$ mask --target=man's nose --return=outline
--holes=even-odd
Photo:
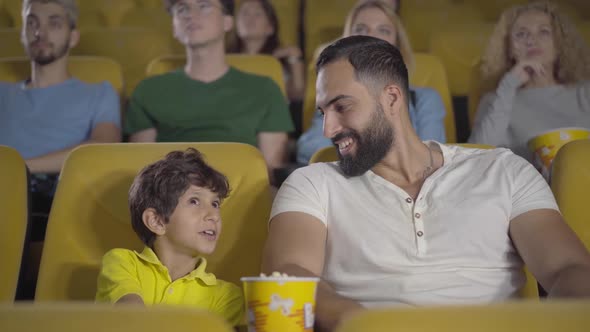
[[[334,137],[337,134],[341,131],[342,127],[339,120],[337,115],[333,112],[326,112],[324,113],[323,122],[323,133],[325,137],[330,138]]]

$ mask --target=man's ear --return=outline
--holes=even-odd
[[[383,89],[381,97],[381,102],[383,106],[385,111],[389,114],[397,114],[401,108],[403,104],[403,95],[402,91],[399,86],[392,84],[388,85]]]
[[[69,45],[69,49],[71,49],[78,45],[80,38],[80,33],[78,29],[76,28],[71,31],[70,36]]]
[[[229,15],[224,15],[224,19],[223,22],[224,26],[224,30],[225,32],[229,32],[233,29],[234,25],[234,17]]]
[[[161,216],[157,213],[155,209],[151,208],[147,208],[142,215],[142,220],[145,226],[156,235],[164,235],[166,232],[166,224]]]

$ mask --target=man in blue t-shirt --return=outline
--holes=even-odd
[[[67,69],[68,54],[70,49],[76,45],[79,39],[79,33],[76,27],[78,11],[74,0],[52,0],[48,1],[24,0],[22,13],[23,19],[22,38],[25,49],[31,61],[31,78],[15,84],[0,82],[0,144],[15,148],[24,158],[31,173],[58,173],[68,153],[74,148],[82,144],[93,143],[119,142],[121,138],[119,101],[116,93],[109,83],[93,84],[84,83],[70,76]]]

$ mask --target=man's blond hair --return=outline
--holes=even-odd
[[[65,9],[70,28],[76,28],[78,20],[79,12],[77,5],[75,0],[23,0],[22,9],[23,21],[26,10],[30,7],[32,3],[53,3],[57,4],[61,6]]]

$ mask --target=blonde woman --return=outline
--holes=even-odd
[[[470,142],[506,147],[528,160],[532,160],[532,155],[528,150],[526,145],[528,140],[548,130],[566,127],[581,127],[590,128],[590,52],[588,47],[569,21],[557,11],[555,6],[547,2],[536,2],[511,8],[503,13],[496,27],[482,60],[482,83],[486,93],[480,102]]]
[[[362,0],[351,10],[346,20],[343,36],[346,37],[354,35],[366,35],[382,39],[398,47],[410,72],[414,68],[414,63],[412,49],[402,24],[390,2],[374,0]],[[412,124],[421,140],[433,140],[444,143],[446,141],[444,125],[445,109],[441,98],[435,90],[428,88],[411,87],[410,92],[411,97],[409,111]],[[333,145],[330,139],[323,136],[323,120],[320,114],[316,112],[310,129],[303,134],[297,142],[297,162],[307,164],[312,155],[321,148]]]

